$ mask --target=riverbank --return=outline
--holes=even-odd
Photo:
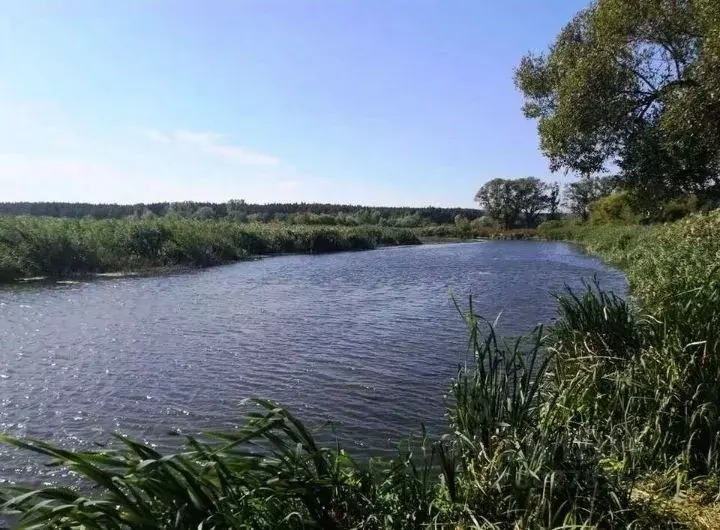
[[[408,229],[369,226],[353,227],[327,227],[248,223],[228,221],[179,219],[139,220],[78,220],[30,217],[0,217],[0,282],[10,282],[32,277],[69,278],[96,274],[169,269],[180,267],[206,267],[266,255],[293,253],[322,253],[351,250],[366,250],[385,245],[407,245],[421,243],[416,235]]]
[[[336,252],[340,251],[373,249],[377,247],[485,240],[534,240],[539,238],[535,229],[500,230],[488,227],[465,228],[454,225],[441,225],[410,229],[371,225],[347,227],[340,226],[294,225],[283,223],[243,223],[227,220],[158,219],[154,220],[80,220],[39,217],[0,217],[0,283],[34,280],[78,279],[110,274],[152,274],[225,264],[269,255]]]
[[[540,228],[546,238],[575,241],[624,269],[634,295],[633,305],[590,284],[586,290],[559,296],[557,323],[549,330],[539,329],[519,341],[503,341],[469,304],[462,308],[475,362],[460,366],[447,401],[448,434],[440,440],[418,439],[402,447],[397,457],[385,462],[353,460],[342,448],[320,446],[309,429],[287,411],[273,403],[261,402],[238,430],[188,440],[184,452],[164,456],[148,446],[125,440],[124,451],[91,455],[65,452],[46,445],[4,440],[53,457],[105,491],[103,503],[88,503],[82,494],[50,488],[10,501],[6,508],[19,510],[31,524],[84,522],[88,528],[129,527],[204,526],[268,528],[418,528],[429,525],[474,528],[717,528],[720,521],[716,499],[720,482],[720,422],[719,295],[720,211],[669,224],[646,227],[608,225],[556,224]]]
[[[525,228],[503,229],[492,227],[450,224],[445,224],[416,228],[412,230],[423,240],[470,240],[479,239],[502,240],[531,240],[538,239],[536,228]]]

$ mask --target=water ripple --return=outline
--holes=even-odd
[[[598,274],[605,286],[624,293],[625,281],[618,272],[606,269],[600,262],[559,243],[515,242],[486,242],[475,244],[452,244],[317,256],[286,256],[177,275],[110,279],[93,282],[3,289],[0,294],[0,430],[16,435],[41,437],[72,447],[89,447],[95,442],[108,442],[110,432],[117,431],[169,447],[178,441],[167,432],[235,428],[242,414],[244,397],[261,396],[282,401],[312,425],[333,424],[323,431],[327,440],[340,439],[360,452],[378,453],[389,450],[396,441],[420,430],[421,421],[434,433],[443,431],[443,395],[466,349],[464,328],[447,291],[452,290],[462,304],[472,293],[476,311],[493,320],[501,312],[500,331],[511,335],[527,331],[540,322],[549,322],[555,313],[551,292]],[[2,446],[0,453],[1,476],[11,480],[59,476],[60,471],[44,468],[29,456]]]

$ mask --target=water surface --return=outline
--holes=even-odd
[[[519,334],[552,320],[556,308],[551,293],[598,275],[604,287],[623,293],[626,285],[621,274],[564,243],[498,241],[394,248],[317,256],[285,256],[169,276],[117,278],[73,284],[0,289],[0,431],[17,435],[38,437],[80,448],[108,440],[110,431],[122,432],[163,446],[174,443],[170,430],[194,433],[203,429],[233,428],[241,418],[241,400],[255,395],[281,401],[312,425],[334,424],[335,435],[359,452],[381,453],[425,423],[432,434],[443,432],[443,396],[467,348],[463,324],[449,296],[450,289],[463,305],[472,293],[476,311],[492,319],[499,315],[502,334]],[[56,473],[3,446],[0,450],[0,476],[15,479]]]

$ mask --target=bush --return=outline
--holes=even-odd
[[[663,221],[673,221],[678,220],[691,214],[696,213],[700,210],[700,202],[697,196],[692,194],[686,196],[680,197],[666,202],[661,206],[659,218],[656,220]]]
[[[590,205],[590,215],[589,219],[591,223],[598,224],[614,222],[627,223],[637,223],[638,217],[633,210],[629,194],[626,192],[616,192],[599,199]]]

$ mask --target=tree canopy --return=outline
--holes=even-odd
[[[506,229],[521,225],[528,227],[536,226],[541,213],[546,212],[550,215],[555,215],[558,209],[559,191],[557,184],[548,184],[535,177],[526,177],[517,179],[509,179],[495,178],[484,184],[476,194],[475,199],[485,211],[487,216]]]
[[[358,225],[417,226],[432,224],[452,224],[458,214],[471,221],[484,215],[481,210],[469,208],[409,207],[373,207],[357,205],[310,203],[284,203],[254,204],[239,200],[231,200],[225,203],[213,203],[189,201],[129,205],[50,202],[0,202],[0,215],[22,215],[55,217],[108,219],[161,217],[167,215],[184,218],[221,219],[228,218],[242,222],[249,221],[263,222],[278,221],[300,224],[353,226]]]
[[[617,168],[620,184],[632,192],[636,200],[657,202],[688,193],[716,196],[720,191],[720,3],[716,0],[596,0],[574,17],[562,30],[547,52],[523,56],[515,75],[515,83],[525,96],[524,115],[538,122],[541,149],[550,161],[551,169],[576,172],[586,176]]]
[[[609,195],[615,187],[613,180],[609,177],[599,177],[587,176],[579,179],[567,185],[565,189],[565,197],[566,205],[570,212],[580,217],[584,220],[588,219],[590,212],[590,206],[601,198]]]

